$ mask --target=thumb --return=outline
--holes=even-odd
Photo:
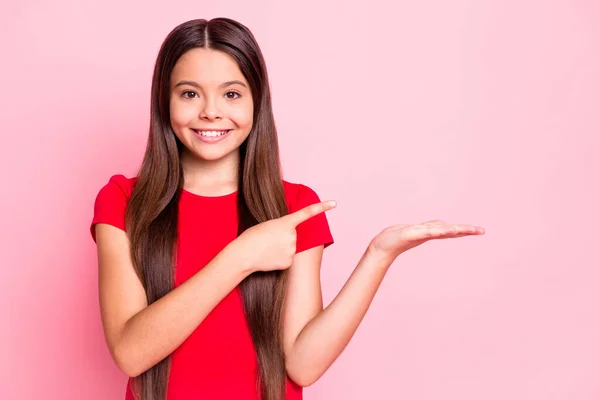
[[[283,217],[283,218],[291,223],[295,227],[301,223],[317,215],[330,210],[336,207],[336,201],[324,201],[322,202],[313,204],[306,207],[293,213]]]

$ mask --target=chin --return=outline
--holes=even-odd
[[[211,151],[198,151],[198,149],[194,149],[196,150],[191,152],[196,157],[205,161],[215,161],[223,159],[230,155],[234,150],[215,149]]]

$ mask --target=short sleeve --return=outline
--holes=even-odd
[[[327,218],[326,213],[321,213],[303,222],[296,227],[297,234],[296,253],[299,253],[303,251],[323,244],[325,248],[334,243]],[[321,200],[314,190],[302,184],[298,184],[296,198],[293,206],[291,212],[295,212],[312,204],[319,203]]]
[[[116,175],[111,177],[108,183],[100,189],[95,200],[94,207],[94,213],[90,229],[93,240],[96,242],[95,225],[99,223],[104,223],[109,224],[125,231],[125,215],[128,199],[127,182],[127,178],[122,175]]]

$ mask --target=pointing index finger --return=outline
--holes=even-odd
[[[301,223],[317,215],[330,210],[336,207],[336,201],[324,201],[322,202],[313,204],[306,207],[284,217],[285,218],[292,223],[295,227]]]

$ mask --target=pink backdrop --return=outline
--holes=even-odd
[[[0,31],[1,61],[2,193],[1,353],[0,390],[2,399],[123,399],[126,378],[113,364],[104,341],[98,308],[96,250],[88,231],[95,195],[113,173],[132,175],[141,160],[147,135],[151,70],[160,42],[173,27],[189,18],[229,16],[252,28],[265,54],[269,68],[286,178],[312,186],[323,198],[338,200],[338,208],[328,214],[336,244],[326,251],[322,273],[325,301],[329,303],[346,280],[372,236],[387,225],[437,219],[485,226],[486,236],[427,243],[397,259],[351,344],[321,380],[306,390],[306,399],[516,400],[600,399],[600,294],[599,191],[600,5],[592,1],[520,1],[330,2],[310,0],[299,3],[231,1],[214,3],[193,1],[19,1],[2,4]]]

